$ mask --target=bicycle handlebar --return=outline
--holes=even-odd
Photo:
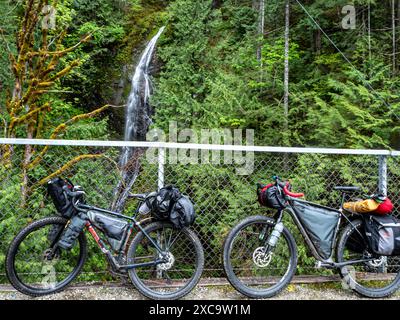
[[[291,197],[296,198],[304,197],[304,193],[296,193],[292,192],[289,190],[290,184],[288,181],[284,182],[280,181],[280,178],[277,176],[273,176],[273,178],[276,182],[277,185],[281,188],[282,188],[285,194]]]
[[[288,189],[289,183],[287,182],[288,183],[284,186],[283,190],[285,194],[291,197],[296,198],[304,197],[304,193],[294,193],[289,191]]]
[[[67,188],[69,187],[64,186],[63,189],[69,197],[75,198],[77,197],[85,194],[85,191],[81,190],[75,191],[71,191],[71,190]]]

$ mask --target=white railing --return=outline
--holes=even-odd
[[[39,139],[20,139],[0,138],[0,145],[32,145],[55,146],[110,147],[126,147],[149,148],[154,148],[159,149],[158,158],[158,187],[161,188],[164,184],[164,175],[165,149],[176,149],[222,151],[256,152],[306,154],[354,155],[366,155],[379,157],[379,189],[382,194],[387,194],[387,157],[396,157],[400,156],[400,151],[376,149],[348,149],[326,148],[279,147],[265,146],[231,145],[202,144],[184,143],[158,142],[136,141],[110,141],[88,140],[61,140]]]

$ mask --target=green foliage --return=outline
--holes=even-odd
[[[7,1],[0,1],[0,12],[2,12],[0,19],[0,52],[3,54],[0,54],[0,129],[2,126],[2,120],[4,115],[6,95],[6,89],[10,87],[13,80],[9,58],[9,52],[15,52],[15,41],[13,35],[16,30],[16,15],[18,6],[14,5]]]
[[[76,105],[83,106],[87,111],[111,101],[113,94],[113,80],[119,76],[120,70],[116,60],[117,55],[121,49],[125,33],[124,24],[125,26],[124,15],[128,9],[124,7],[122,1],[108,1],[78,0],[72,3],[70,7],[73,13],[72,15],[73,25],[71,23],[69,36],[65,45],[72,45],[78,41],[83,34],[92,34],[92,38],[89,44],[76,51],[75,55],[84,56],[84,62],[76,71],[63,81],[63,86],[70,88],[72,92],[67,95],[68,100],[72,102]]]
[[[360,72],[349,65],[294,1],[291,6],[290,47],[290,89],[288,129],[284,128],[283,93],[284,49],[284,10],[282,1],[266,1],[264,37],[257,34],[259,10],[251,5],[257,1],[220,0],[220,5],[213,7],[214,1],[180,0],[69,0],[60,2],[57,21],[60,27],[69,27],[64,47],[73,46],[85,33],[93,33],[92,40],[69,55],[63,63],[79,58],[84,62],[59,84],[56,89],[73,93],[47,95],[53,110],[43,118],[44,133],[41,137],[47,138],[57,125],[75,115],[112,101],[115,89],[114,84],[121,76],[122,66],[131,64],[139,55],[148,39],[163,25],[168,26],[159,41],[154,76],[155,93],[151,103],[155,110],[153,126],[167,130],[170,121],[177,121],[179,128],[244,128],[256,130],[256,145],[280,145],[301,146],[346,148],[399,148],[400,80],[400,63],[393,71],[390,7],[379,2],[366,0],[355,1],[357,8],[357,29],[344,31],[340,28],[341,8],[349,2],[342,0],[317,0],[304,3],[308,10]],[[267,157],[268,168],[247,179],[232,174],[231,166],[168,166],[169,177],[177,177],[175,183],[192,196],[198,209],[202,240],[217,254],[225,235],[240,218],[257,213],[265,214],[255,202],[254,185],[258,181],[276,173],[283,160]],[[280,175],[292,178],[296,188],[306,193],[309,200],[332,206],[337,206],[338,196],[332,189],[329,177],[335,175],[344,184],[363,184],[367,192],[376,191],[376,158],[337,157],[314,155],[294,157]],[[0,126],[6,116],[4,109],[5,93],[13,82],[6,52],[14,49],[14,33],[22,12],[20,7],[14,8],[10,1],[0,1],[0,10],[9,14],[0,16],[0,24],[5,36],[0,45]],[[83,121],[70,127],[60,138],[73,139],[111,139],[122,132],[114,113],[107,113],[100,118]],[[104,192],[111,195],[116,173],[95,161],[82,163],[71,171],[83,185],[93,185],[94,180],[87,176],[87,171],[106,177],[111,182]],[[5,207],[10,199],[18,198],[20,175],[18,170],[5,190],[0,190],[0,207]],[[157,181],[150,181],[145,173],[156,169],[145,163],[134,187],[137,192],[154,190]],[[314,262],[302,244],[301,236],[296,232],[296,239],[299,246],[300,273],[308,271]],[[28,202],[32,208],[40,208],[41,215],[51,215],[52,211],[39,189]],[[0,232],[17,223],[23,225],[28,221],[16,218],[15,213],[7,213],[7,219],[0,221]],[[33,182],[49,174],[48,168],[38,166],[30,175]],[[105,199],[98,191],[92,190],[89,196],[96,203],[107,206]],[[97,255],[92,254],[89,266],[100,271],[104,266]],[[368,39],[367,20],[367,3],[371,5],[372,38]],[[45,159],[46,163],[58,162],[60,154],[50,152]],[[74,150],[66,148],[64,160],[70,160]],[[256,50],[261,45],[261,60],[257,59]],[[211,217],[216,223],[211,226],[206,223]],[[361,168],[356,175],[353,170],[354,166]],[[127,211],[131,212],[135,205],[129,204]],[[288,219],[288,226],[295,231],[293,225]],[[394,168],[390,175],[398,176]]]

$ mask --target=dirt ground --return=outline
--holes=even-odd
[[[37,298],[32,298],[19,293],[14,290],[9,286],[0,286],[0,300],[29,300],[33,299],[42,300],[141,300],[145,298],[136,291],[133,287],[116,284],[99,285],[99,284],[83,284],[72,286],[60,293],[53,295]],[[342,289],[339,284],[328,284],[318,285],[295,284],[291,285],[279,295],[270,300],[358,300],[365,299],[351,291]],[[185,300],[246,300],[246,297],[237,292],[231,286],[199,286],[183,299]],[[386,299],[396,300],[400,300],[400,291],[396,295]]]

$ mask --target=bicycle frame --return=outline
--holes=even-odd
[[[321,262],[321,266],[338,268],[343,266],[360,263],[361,262],[366,262],[374,260],[373,258],[365,258],[367,259],[349,261],[342,263],[338,263],[334,261],[334,256],[335,248],[337,241],[337,236],[339,231],[339,227],[341,223],[343,217],[351,223],[351,221],[346,217],[344,215],[342,211],[334,209],[339,215],[339,217],[331,247],[331,256],[327,259],[322,258],[313,242],[312,241],[307,231],[303,225],[298,217],[298,213],[296,209],[292,204],[294,199],[289,197],[289,206],[283,209],[278,211],[277,216],[276,222],[278,223],[282,220],[284,211],[287,211],[300,231],[314,258]],[[296,199],[298,201],[312,204],[312,202]]]
[[[147,233],[141,225],[141,222],[137,221],[134,216],[132,217],[124,215],[120,213],[104,209],[89,205],[77,203],[76,206],[77,209],[82,212],[94,211],[104,213],[123,219],[131,221],[127,235],[124,244],[123,248],[125,248],[128,240],[131,235],[133,227],[136,227],[140,230],[156,249],[160,255],[161,255],[162,259],[158,259],[152,262],[124,265],[120,265],[107,247],[105,243],[100,237],[93,226],[90,221],[87,222],[86,227],[89,232],[92,236],[102,251],[106,256],[111,263],[113,267],[119,271],[132,269],[140,267],[154,266],[166,262],[165,258],[165,254],[159,246]],[[136,211],[138,212],[139,205]]]

